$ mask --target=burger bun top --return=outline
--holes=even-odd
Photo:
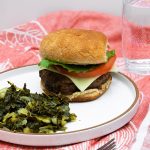
[[[48,35],[44,37],[41,43],[40,48],[40,53],[41,57],[47,59],[59,62],[66,64],[75,64],[79,65],[96,64],[105,63],[107,60],[106,54],[107,42],[107,38],[102,32],[92,31],[94,30],[74,29],[62,29],[57,31],[49,33]]]

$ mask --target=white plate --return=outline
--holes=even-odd
[[[74,112],[77,116],[77,121],[70,123],[68,123],[66,132],[61,133],[57,133],[49,135],[33,134],[23,134],[4,131],[0,129],[0,140],[12,143],[24,145],[49,146],[63,145],[68,144],[75,143],[91,139],[105,135],[114,131],[121,127],[130,121],[135,114],[138,108],[139,104],[139,99],[138,101],[139,94],[138,90],[134,82],[130,79],[124,75],[119,73],[112,73],[113,80],[111,85],[107,92],[101,96],[101,97],[94,101],[82,103],[70,103],[71,112]],[[8,87],[7,81],[11,81],[18,86],[22,88],[24,83],[27,83],[27,88],[31,89],[32,92],[36,92],[41,93],[39,73],[38,72],[38,67],[35,65],[29,66],[16,69],[0,74],[0,88]]]

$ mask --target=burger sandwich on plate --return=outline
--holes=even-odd
[[[110,72],[111,72],[115,62],[116,56],[114,50],[108,51],[108,44],[107,37],[101,32],[91,30],[79,29],[62,29],[57,31],[49,33],[48,35],[44,37],[41,43],[40,48],[40,54],[42,58],[41,62],[39,63],[40,69],[39,73],[41,80],[41,86],[43,90],[46,94],[52,94],[50,93],[60,94],[68,97],[71,102],[82,102],[94,100],[101,96],[105,92],[106,92],[110,85],[112,81],[112,77]]]

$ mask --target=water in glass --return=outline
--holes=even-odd
[[[130,71],[137,73],[137,74],[150,75],[150,0],[126,0],[124,1],[123,10],[123,19],[122,17],[123,22],[122,35],[122,50],[124,58],[125,58],[127,69]]]

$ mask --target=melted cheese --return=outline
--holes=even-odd
[[[67,75],[68,78],[72,80],[72,81],[77,87],[80,91],[84,91],[87,87],[99,77],[101,76],[99,76],[88,78],[80,78],[72,77]],[[113,65],[112,70],[111,68],[110,72],[118,72],[118,67],[117,69],[116,65]]]
[[[90,84],[96,80],[99,76],[95,77],[87,78],[80,78],[72,77],[67,75],[68,78],[72,80],[72,81],[80,91],[84,91]]]

